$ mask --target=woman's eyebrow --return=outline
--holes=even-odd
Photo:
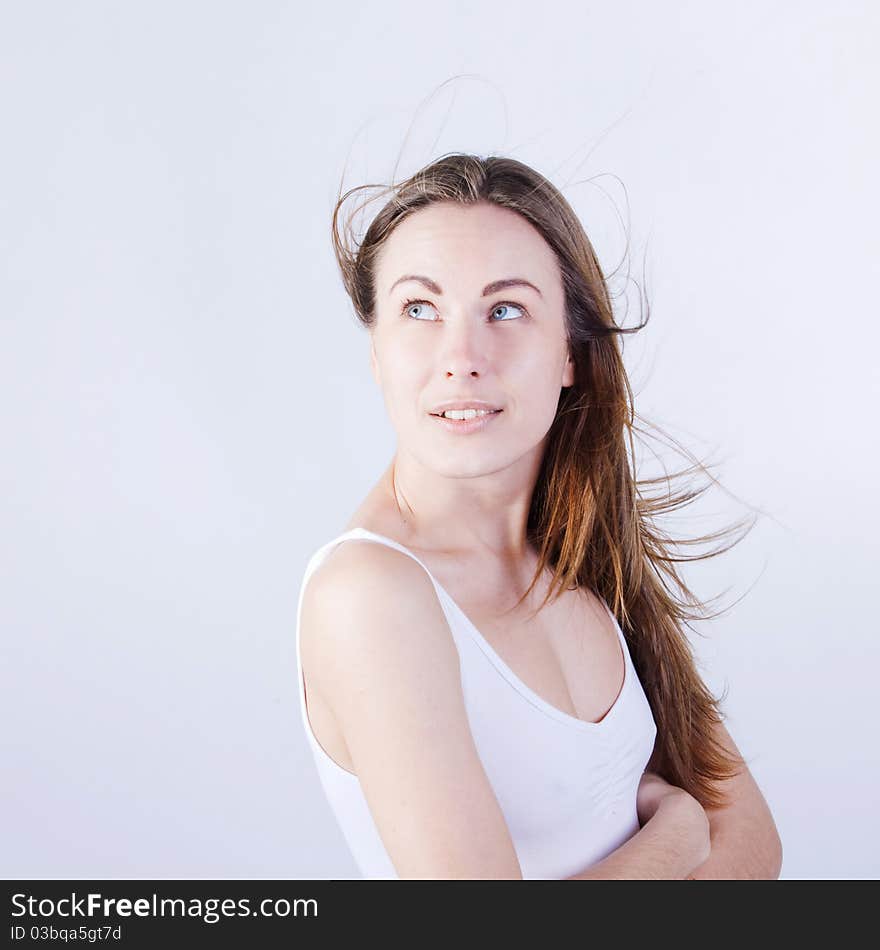
[[[506,278],[491,282],[482,290],[482,296],[488,296],[506,288],[522,286],[532,288],[539,296],[543,297],[542,293],[539,288],[529,281],[522,278]],[[428,277],[420,275],[404,275],[394,282],[389,290],[389,295],[399,283],[410,281],[416,281],[421,283],[433,293],[442,296],[443,292],[439,285]]]

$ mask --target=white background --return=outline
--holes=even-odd
[[[0,438],[0,622],[2,626],[2,876],[104,878],[357,877],[318,782],[299,716],[293,635],[300,576],[313,549],[338,533],[391,457],[395,440],[368,368],[367,336],[356,324],[331,257],[330,214],[343,171],[346,187],[407,174],[446,151],[510,154],[544,172],[575,206],[609,273],[626,249],[617,213],[629,215],[630,273],[649,294],[650,325],[624,345],[639,412],[707,459],[735,500],[716,490],[701,516],[675,522],[686,534],[709,530],[759,507],[766,515],[734,551],[685,572],[700,594],[740,602],[694,637],[707,682],[726,695],[727,724],[766,796],[784,840],[783,878],[877,877],[877,559],[878,239],[877,5],[870,2],[502,2],[438,9],[403,3],[153,2],[4,4],[0,13]],[[628,326],[638,321],[638,296],[630,283]]]

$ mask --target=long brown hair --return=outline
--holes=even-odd
[[[676,442],[695,464],[668,476],[636,480],[633,433],[646,431],[637,425],[632,390],[623,364],[620,336],[643,329],[649,318],[629,329],[616,324],[609,289],[595,252],[576,214],[560,191],[536,170],[510,157],[452,153],[439,158],[399,184],[383,187],[392,193],[358,242],[351,223],[362,204],[339,227],[342,208],[352,193],[383,186],[361,185],[339,194],[332,218],[332,243],[343,281],[359,322],[370,330],[376,323],[375,262],[383,243],[405,217],[434,202],[489,202],[519,213],[541,233],[558,258],[564,286],[566,331],[575,369],[575,383],[562,390],[531,502],[527,525],[528,540],[540,554],[537,571],[518,605],[531,593],[549,564],[554,577],[539,609],[565,588],[585,587],[604,599],[619,621],[658,728],[651,768],[710,808],[727,804],[718,784],[738,773],[740,766],[713,734],[712,726],[721,721],[720,703],[701,681],[683,625],[707,618],[705,605],[693,595],[677,572],[675,562],[703,560],[728,550],[743,537],[707,553],[687,556],[673,553],[673,545],[691,545],[724,538],[746,524],[742,521],[702,537],[673,540],[657,528],[654,520],[695,500],[709,487],[672,489],[672,481],[707,468]],[[659,485],[664,489],[652,497],[643,490]]]

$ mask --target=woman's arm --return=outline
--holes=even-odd
[[[611,878],[718,879],[777,879],[783,862],[781,842],[768,806],[727,730],[720,723],[715,726],[717,738],[741,764],[740,773],[720,786],[730,803],[722,808],[703,808],[696,800],[651,771],[654,761],[653,755],[639,786],[637,802],[641,829],[619,848],[585,872],[567,879],[578,880]],[[673,792],[684,796],[684,813],[675,814],[668,804],[680,805]],[[705,844],[702,834],[708,834],[708,849],[701,855],[698,849]]]
[[[484,768],[471,732],[463,691],[458,651],[428,573],[408,555],[372,541],[352,540],[335,548],[310,580],[303,595],[300,637],[301,656],[313,693],[321,693],[341,731],[371,816],[399,879],[522,880],[522,872],[505,817]]]
[[[637,793],[637,810],[641,828],[620,847],[581,873],[564,878],[570,880],[643,879],[683,879],[706,860],[710,852],[709,822],[705,811],[696,799],[653,773],[644,772]]]
[[[647,879],[684,879],[708,857],[710,848],[709,827],[707,816],[698,802],[681,790],[646,772],[643,782],[655,780],[663,784],[670,794],[664,794],[656,804],[652,805],[650,817],[635,834],[616,850],[584,871],[565,879],[570,880]]]
[[[709,856],[693,873],[694,879],[777,879],[781,871],[782,861],[782,843],[767,803],[726,728],[720,722],[715,728],[717,739],[742,763],[740,773],[720,786],[730,802],[725,808],[705,808],[710,827],[711,847]]]

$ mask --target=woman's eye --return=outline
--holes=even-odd
[[[426,317],[422,315],[422,312],[427,312],[426,308],[433,308],[433,304],[425,300],[406,300],[403,305],[402,312],[413,319],[420,320],[432,320],[430,316]],[[525,314],[524,308],[516,304],[509,302],[503,302],[496,305],[491,312],[493,322],[506,322],[511,318],[504,315],[497,319],[496,318],[499,312],[504,313],[511,310],[517,311],[521,314]],[[419,313],[413,313],[416,309]]]
[[[512,303],[501,303],[494,306],[492,313],[493,317],[500,311],[508,310],[512,308],[521,312],[519,313],[525,313],[524,308]],[[497,320],[494,322],[500,322],[508,318],[501,317],[501,320]]]
[[[417,308],[420,310],[425,310],[423,308],[432,306],[428,301],[420,300],[409,300],[404,303],[403,312],[412,317],[411,311]],[[412,318],[417,320],[426,319],[421,316],[416,316]]]

